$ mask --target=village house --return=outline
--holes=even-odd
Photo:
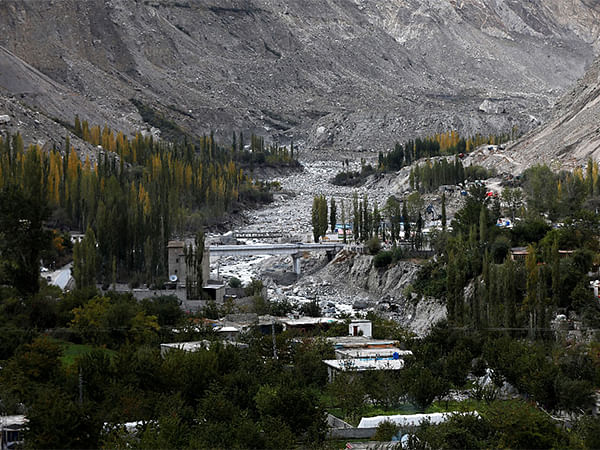
[[[411,351],[398,348],[396,341],[376,339],[372,338],[372,322],[367,320],[354,320],[349,323],[348,336],[331,337],[327,339],[334,346],[336,359],[322,361],[327,367],[330,383],[340,372],[352,372],[357,373],[376,370],[401,370],[404,366],[404,358],[413,355]]]

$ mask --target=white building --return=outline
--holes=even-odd
[[[372,322],[368,320],[352,320],[349,325],[349,336],[359,336],[372,337]]]
[[[401,370],[404,366],[404,360],[391,357],[393,358],[357,358],[345,359],[323,360],[323,362],[328,368],[329,382],[333,381],[338,373],[345,372],[353,372],[358,373],[367,371],[382,370],[386,371],[391,370]]]

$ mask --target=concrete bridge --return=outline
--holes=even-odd
[[[279,231],[268,231],[264,232],[258,231],[247,231],[243,232],[233,232],[233,237],[237,239],[239,238],[242,239],[254,238],[261,239],[269,239],[280,238],[283,236],[283,232]]]
[[[294,271],[297,275],[301,275],[301,268],[300,259],[305,252],[326,252],[328,258],[332,259],[335,254],[344,248],[344,244],[328,243],[321,244],[317,243],[294,243],[290,244],[266,244],[244,245],[220,245],[207,247],[212,260],[224,256],[247,256],[270,255],[274,256],[283,255],[288,255],[292,257]]]

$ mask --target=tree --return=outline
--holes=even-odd
[[[0,283],[11,285],[24,294],[36,293],[39,289],[39,280],[40,260],[42,252],[49,248],[51,243],[51,233],[43,229],[43,225],[48,213],[45,201],[45,196],[40,190],[41,170],[31,150],[26,157],[26,165],[27,171],[25,182],[30,184],[21,189],[17,184],[9,184],[0,190]]]
[[[539,298],[538,291],[540,287],[540,269],[537,264],[537,257],[535,249],[532,244],[527,247],[527,255],[525,261],[525,265],[527,278],[526,285],[526,296],[524,302],[524,306],[529,318],[529,332],[531,338],[535,338],[536,330],[538,326],[538,314]]]
[[[346,216],[345,205],[343,200],[342,198],[341,205],[341,217],[343,229],[343,243],[346,244],[347,242]]]
[[[521,208],[523,204],[523,194],[520,188],[505,188],[502,192],[501,196],[504,204],[506,208],[506,211],[511,218],[511,221],[514,222],[517,212]]]
[[[357,191],[353,192],[353,235],[355,241],[360,241],[361,235],[361,220],[362,216],[359,204]]]
[[[408,397],[411,403],[420,411],[424,412],[429,405],[437,398],[445,394],[448,390],[447,382],[432,373],[428,368],[422,366],[414,365],[409,368],[405,369],[403,374],[405,378],[405,385],[408,386]]]
[[[300,309],[300,313],[307,316],[312,317],[320,317],[322,314],[321,309],[317,300],[312,300],[312,301],[304,303],[301,307]]]
[[[555,214],[558,200],[558,182],[557,177],[547,165],[536,165],[528,169],[523,173],[524,183],[524,187],[527,194],[527,203],[529,208],[539,213],[546,213]]]
[[[51,387],[47,387],[40,391],[35,401],[28,410],[27,416],[28,422],[25,437],[26,444],[32,448],[96,448],[102,423],[96,419],[90,405],[77,405],[64,391]]]
[[[517,283],[515,269],[515,264],[509,255],[507,255],[505,260],[503,269],[504,275],[504,300],[505,318],[504,323],[505,327],[510,328],[517,326],[516,318],[517,302],[518,298],[517,291]]]
[[[398,241],[400,237],[400,223],[402,220],[402,212],[398,201],[394,196],[390,196],[386,202],[385,210],[388,218],[390,222],[390,229],[391,239],[394,243]]]
[[[372,221],[373,225],[372,226],[373,234],[376,238],[379,234],[382,219],[381,214],[379,210],[377,202],[375,202],[373,209],[372,217]],[[385,241],[385,233],[383,233],[383,238]]]
[[[328,220],[327,213],[327,202],[325,197],[321,195],[313,197],[312,213],[311,215],[312,219],[313,233],[313,237],[315,242],[319,242],[319,238],[324,235],[327,231],[327,224]]]
[[[423,199],[419,192],[413,192],[407,197],[405,199],[403,207],[406,206],[407,212],[407,216],[409,221],[416,222],[418,215],[422,212],[424,203]],[[403,210],[403,217],[404,215],[404,208]]]
[[[410,240],[411,232],[411,219],[409,215],[407,210],[406,201],[403,202],[402,211],[402,220],[404,228],[404,240]]]
[[[81,138],[82,136],[82,128],[80,120],[78,115],[75,116],[74,127],[74,131],[75,135]]]
[[[332,197],[330,201],[330,216],[329,223],[330,221],[331,230],[332,234],[335,230],[335,228],[337,221],[337,212],[335,199]]]
[[[78,289],[82,289],[88,287],[95,287],[96,283],[96,275],[98,266],[97,245],[95,235],[92,229],[89,226],[81,242],[75,243],[73,251],[73,275]]]
[[[442,229],[446,229],[447,216],[446,215],[446,197],[445,193],[442,194],[441,205],[441,219]]]
[[[482,207],[480,211],[479,222],[479,241],[482,246],[487,245],[487,237],[488,219],[487,208]]]
[[[83,338],[87,342],[98,344],[105,342],[108,331],[108,311],[110,307],[110,300],[106,297],[95,297],[84,306],[73,309],[73,318],[71,322],[71,327],[77,331]]]
[[[420,250],[422,246],[423,240],[423,235],[422,231],[423,227],[423,219],[420,211],[419,211],[417,216],[416,225],[416,230],[414,242],[414,247],[418,250]]]
[[[346,371],[336,374],[335,378],[328,386],[328,390],[331,394],[337,406],[341,408],[346,418],[352,418],[358,416],[365,406],[365,388],[360,378]]]
[[[204,292],[203,288],[205,280],[203,278],[203,266],[205,243],[205,235],[203,231],[199,231],[196,235],[194,245],[190,245],[185,248],[184,251],[186,266],[186,289],[188,298],[202,299]]]

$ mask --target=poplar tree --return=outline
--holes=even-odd
[[[410,218],[408,215],[406,204],[406,201],[403,202],[402,211],[402,219],[404,226],[404,239],[406,240],[410,239],[411,226],[410,222]]]
[[[503,289],[504,293],[505,327],[512,328],[516,326],[516,314],[517,292],[515,268],[515,265],[510,256],[510,254],[508,254],[504,263],[504,285]]]
[[[487,241],[487,234],[488,220],[487,209],[484,204],[481,207],[479,219],[479,241],[482,246],[486,245]]]
[[[445,193],[442,194],[441,205],[441,219],[442,229],[446,229],[447,218],[446,215],[446,197]]]
[[[342,198],[341,203],[341,217],[343,229],[343,243],[346,244],[347,242],[346,222],[346,216],[344,200]]]
[[[94,287],[96,283],[96,276],[98,268],[98,259],[97,244],[95,234],[89,226],[81,242],[75,244],[73,248],[73,275],[78,289],[89,287]]]
[[[327,201],[325,196],[319,196],[319,210],[318,214],[319,218],[319,236],[323,236],[326,234],[328,227],[328,212]]]
[[[536,311],[537,292],[539,279],[539,270],[537,264],[537,258],[534,246],[530,245],[527,248],[528,253],[525,260],[525,265],[527,277],[526,282],[526,295],[524,303],[526,312],[528,313],[529,327],[529,333],[531,338],[535,338],[535,329],[537,320]]]
[[[456,272],[457,270],[455,262],[455,258],[454,254],[451,250],[448,254],[447,270],[446,279],[446,292],[447,316],[449,321],[452,322],[455,320],[456,298]]]
[[[75,135],[81,138],[82,136],[82,128],[80,120],[78,115],[75,116],[74,127],[74,131]]]
[[[358,195],[355,191],[353,194],[353,228],[354,240],[357,241],[360,239],[360,234],[361,226],[360,221],[362,215],[360,211],[360,207],[358,199]]]
[[[373,223],[372,227],[374,236],[378,236],[379,234],[381,223],[381,214],[380,214],[377,202],[375,202],[373,209],[372,219]],[[385,235],[384,238],[385,240]]]
[[[315,242],[318,243],[320,237],[324,235],[327,231],[328,226],[327,221],[327,202],[325,196],[316,196],[313,198],[313,202],[311,214],[313,231],[313,237]]]
[[[331,232],[334,232],[337,221],[337,211],[335,199],[332,197],[330,201],[330,220]]]
[[[558,239],[555,237],[551,250],[551,262],[552,294],[552,298],[553,304],[556,308],[560,303],[560,263],[558,243]]]
[[[361,237],[361,241],[365,241],[369,239],[371,230],[370,229],[371,222],[370,217],[368,206],[368,199],[366,193],[363,198],[362,206]]]

